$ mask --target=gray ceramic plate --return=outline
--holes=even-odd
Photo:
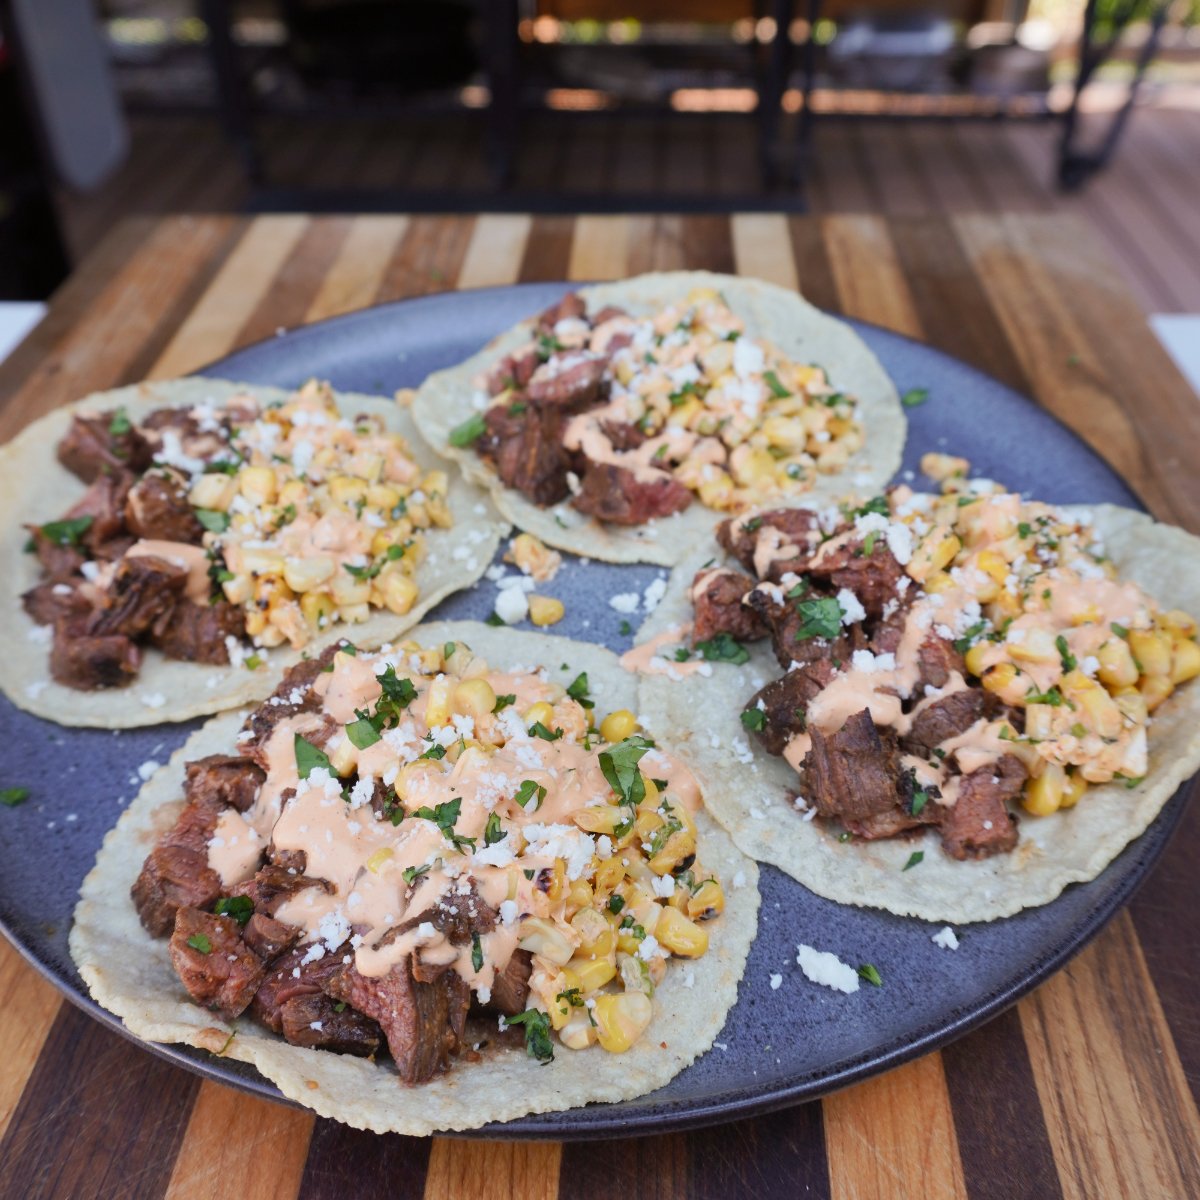
[[[1015,1001],[1076,953],[1130,896],[1158,858],[1186,803],[1185,786],[1146,833],[1092,883],[1071,888],[1052,904],[991,925],[960,927],[956,953],[931,942],[936,926],[821,900],[771,867],[762,871],[762,919],[736,1005],[715,1049],[660,1091],[636,1100],[528,1118],[478,1132],[483,1136],[576,1138],[620,1136],[713,1123],[806,1100],[911,1058],[965,1033]],[[4,782],[28,784],[34,797],[19,808],[0,810],[0,925],[30,961],[73,1001],[118,1031],[121,1024],[88,998],[67,952],[67,930],[78,889],[104,836],[139,786],[137,767],[149,759],[164,761],[198,723],[118,733],[65,729],[31,717],[0,700],[0,742],[9,749]],[[1132,492],[1082,442],[1030,402],[954,359],[874,327],[857,326],[900,388],[928,387],[929,402],[911,410],[905,469],[914,470],[923,451],[940,448],[968,456],[977,469],[1051,502],[1139,504]],[[547,284],[441,295],[372,309],[282,335],[212,365],[206,374],[289,387],[317,375],[342,388],[387,394],[473,353],[491,336],[559,297],[565,285]],[[644,590],[658,569],[572,562],[550,588],[566,600],[567,617],[554,631],[621,650],[631,644],[606,598],[619,591]],[[886,983],[848,997],[806,982],[794,961],[801,940],[834,950],[847,962],[874,962]],[[278,1092],[251,1068],[185,1049],[153,1046],[152,1051],[215,1079],[277,1099]],[[491,611],[494,587],[485,582],[473,591],[453,597],[432,614],[440,618],[483,618]],[[770,989],[772,973],[784,975],[785,987]]]

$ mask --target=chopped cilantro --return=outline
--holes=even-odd
[[[111,437],[119,437],[130,432],[132,425],[124,407],[119,407],[114,413],[107,429]]]
[[[801,577],[799,581],[789,589],[786,594],[786,598],[791,599],[799,599],[809,590],[810,584],[809,580],[805,577]]]
[[[419,757],[422,759],[433,760],[440,760],[444,758],[446,753],[446,747],[436,743],[428,747]]]
[[[1126,788],[1132,790],[1141,784],[1144,780],[1146,776],[1136,777],[1128,777],[1118,773],[1115,777],[1123,780]]]
[[[514,704],[516,699],[515,694],[503,694],[496,697],[496,701],[492,711],[497,713]]]
[[[874,497],[858,508],[851,510],[847,513],[848,518],[852,519],[862,516],[873,514],[884,516],[890,516],[890,510],[886,496],[879,495]]]
[[[508,1026],[524,1026],[527,1054],[544,1064],[553,1060],[554,1055],[552,1042],[550,1036],[550,1024],[547,1015],[539,1010],[530,1008],[519,1014],[505,1018]]]
[[[11,787],[0,790],[0,804],[9,807],[16,807],[29,798],[30,791],[27,787]]]
[[[678,650],[675,651],[675,662],[687,662],[688,659],[692,657],[692,652],[685,646],[680,646]]]
[[[904,872],[920,864],[924,858],[924,851],[914,851],[909,857],[901,871]]]
[[[979,621],[968,628],[962,636],[953,641],[953,648],[959,654],[965,654],[986,628],[986,621]]]
[[[452,446],[459,448],[463,448],[473,444],[486,430],[486,423],[482,414],[476,413],[452,429],[449,435],[449,441]]]
[[[374,719],[368,716],[364,710],[355,709],[355,714],[357,719],[345,726],[346,735],[352,744],[359,750],[365,749],[381,741],[379,730],[374,723]]]
[[[783,399],[793,394],[782,384],[777,375],[773,370],[768,370],[763,373],[763,380],[776,398]]]
[[[846,843],[852,840],[852,835],[849,831],[844,831],[838,835],[837,839],[839,843]]]
[[[555,336],[540,331],[537,335],[537,356],[543,362],[547,361],[554,352],[560,351],[564,348]]]
[[[901,397],[901,402],[904,407],[915,407],[924,403],[928,398],[929,392],[929,388],[913,388],[905,391]]]
[[[812,600],[800,601],[797,607],[802,622],[795,634],[794,640],[801,641],[816,637],[833,640],[839,634],[844,613],[836,598],[822,598]]]
[[[381,686],[382,691],[376,706],[376,717],[383,713],[386,717],[387,728],[399,723],[401,713],[416,698],[417,692],[410,678],[397,678],[394,668],[389,665],[376,679]]]
[[[562,992],[558,993],[555,998],[558,1001],[564,1001],[569,1007],[585,1007],[585,1002],[582,995],[582,991],[580,987],[571,987]]]
[[[1110,628],[1118,637],[1127,638],[1129,632],[1128,628],[1120,624],[1114,622],[1110,624]]]
[[[869,530],[865,538],[862,547],[862,555],[865,557],[870,557],[877,541],[879,531],[875,530]]]
[[[507,832],[501,828],[499,815],[492,811],[489,815],[484,831],[484,847],[495,844],[507,838]]]
[[[609,912],[615,914],[619,914],[624,907],[626,902],[624,897],[618,894],[613,894],[609,899],[607,906]]]
[[[762,709],[756,708],[744,710],[740,715],[741,724],[748,730],[760,732],[764,729],[766,722],[766,714]]]
[[[1064,636],[1061,634],[1056,637],[1055,643],[1060,655],[1063,671],[1068,672],[1074,670],[1077,665],[1077,658],[1070,652],[1068,644]]]
[[[690,397],[698,394],[699,388],[697,383],[693,381],[689,381],[667,396],[671,407],[678,407],[685,403]]]
[[[1020,522],[1018,525],[1018,536],[1022,539],[1029,537],[1032,532],[1032,526],[1026,522]]]
[[[244,668],[251,671],[256,670],[263,665],[264,659],[257,654],[253,653],[244,658],[243,663]]]
[[[619,631],[622,636],[629,636],[632,632],[632,627],[630,622],[627,619],[620,622]]]
[[[542,722],[536,721],[528,730],[529,734],[550,742],[561,739],[564,735],[563,730],[559,729],[552,731],[545,726]]]
[[[876,987],[883,987],[883,982],[880,973],[873,964],[867,963],[860,965],[857,969],[858,975],[867,982]]]
[[[40,527],[40,531],[43,537],[60,546],[78,546],[82,535],[89,529],[93,522],[93,516],[84,516],[77,518],[60,520],[47,523]]]
[[[1086,727],[1080,723],[1074,723],[1070,729],[1070,733],[1077,738],[1081,738],[1087,735]]]
[[[198,508],[195,511],[195,516],[204,529],[216,533],[221,533],[227,531],[230,521],[228,513],[217,510]]]
[[[475,930],[472,934],[472,941],[471,962],[474,970],[477,974],[482,970],[484,963],[484,956],[479,933]]]
[[[432,864],[427,863],[419,866],[411,866],[402,870],[402,877],[407,885],[411,885],[420,877],[430,871]]]
[[[460,814],[461,798],[456,798],[431,808],[426,806],[416,809],[411,815],[417,818],[429,820],[435,823],[447,839],[456,849],[460,849],[465,845],[475,850],[475,839],[456,834],[454,828]]]
[[[695,649],[699,651],[706,661],[721,661],[742,664],[750,660],[748,651],[728,633],[722,632],[713,638],[697,644]]]
[[[456,643],[452,641],[445,643],[443,647],[443,658],[448,659],[454,655],[456,648]]]
[[[207,955],[212,952],[212,944],[209,938],[203,934],[194,934],[187,939],[186,944],[201,953]]]
[[[645,797],[645,785],[638,764],[644,755],[654,747],[654,743],[641,735],[634,734],[599,754],[598,761],[605,778],[624,804],[634,807]]]
[[[1043,704],[1055,707],[1060,707],[1066,702],[1058,686],[1054,686],[1041,693],[1032,688],[1025,696],[1026,705],[1035,704]]]
[[[410,543],[400,545],[394,544],[387,547],[386,551],[372,564],[362,567],[349,564],[343,564],[345,570],[353,577],[361,581],[373,579],[377,577],[387,562],[395,561],[403,557]]]
[[[240,896],[223,897],[217,900],[213,910],[215,914],[231,916],[240,926],[246,924],[254,911],[254,905],[249,896],[239,895]]]
[[[333,775],[332,765],[327,755],[319,748],[299,734],[294,734],[294,751],[299,779],[307,779],[314,769],[323,768]]]
[[[524,810],[534,812],[538,811],[547,793],[547,789],[533,780],[527,779],[521,783],[513,797],[514,801]],[[536,801],[530,809],[529,805],[531,801]]]
[[[589,683],[587,673],[583,672],[576,676],[567,689],[567,695],[586,709],[594,708],[594,703],[589,696]]]
[[[499,615],[494,612],[484,619],[487,626],[497,627],[501,627],[505,625],[505,623]]]
[[[913,793],[910,811],[913,816],[917,816],[923,809],[928,801],[929,797],[928,792],[922,788]]]

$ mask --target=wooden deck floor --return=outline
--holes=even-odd
[[[1103,236],[1146,312],[1200,312],[1200,104],[1141,108],[1133,117],[1115,162],[1078,195],[1063,196],[1052,183],[1057,125],[1035,124],[829,122],[818,126],[806,200],[813,212],[880,212],[897,215],[1038,210],[1080,212]],[[716,199],[745,194],[757,176],[752,126],[743,118],[718,116],[702,122],[601,119],[530,122],[515,184],[554,195],[565,211],[583,207],[580,194],[686,192]],[[396,125],[315,121],[266,129],[272,177],[283,182],[350,188],[487,188],[477,126],[447,118]],[[177,211],[237,211],[249,195],[235,158],[212,121],[204,118],[144,118],[134,121],[132,156],[119,173],[94,195],[60,197],[64,224],[73,253],[81,256],[123,215]]]

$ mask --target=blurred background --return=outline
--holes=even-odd
[[[1200,0],[312,0],[0,0],[0,299],[28,302],[25,319],[116,222],[130,214],[178,211],[787,211],[909,213],[1070,209],[1094,222],[1149,313],[1200,313]]]

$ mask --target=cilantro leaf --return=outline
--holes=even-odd
[[[420,877],[430,871],[432,865],[428,863],[418,866],[413,866],[406,868],[402,871],[402,877],[407,885],[411,885]]]
[[[749,661],[749,652],[728,633],[722,632],[704,642],[698,643],[695,647],[707,662],[724,661],[737,665]]]
[[[836,598],[823,598],[801,601],[796,607],[803,621],[796,632],[794,640],[799,641],[817,637],[832,640],[839,634],[844,613]]]
[[[618,894],[613,894],[609,899],[607,906],[609,912],[615,914],[619,914],[624,907],[626,902],[624,897]]]
[[[319,768],[324,768],[333,776],[334,772],[329,758],[321,749],[297,733],[294,737],[294,751],[299,779],[307,779],[313,770]]]
[[[476,413],[452,429],[449,435],[449,443],[456,448],[464,448],[471,445],[481,437],[486,430],[486,423],[483,414]]]
[[[536,1009],[528,1009],[521,1013],[506,1018],[506,1024],[510,1026],[524,1026],[527,1054],[543,1064],[548,1063],[554,1059],[553,1045],[550,1036],[550,1025],[548,1015]]]
[[[635,807],[645,797],[645,786],[638,764],[644,755],[654,747],[653,742],[641,735],[634,734],[599,754],[598,761],[606,780],[621,798],[623,804]]]
[[[223,897],[217,900],[213,910],[215,914],[231,916],[241,926],[245,925],[254,912],[254,905],[249,896],[239,895],[240,896]]]
[[[1025,696],[1026,704],[1042,704],[1054,707],[1060,707],[1066,702],[1061,692],[1056,685],[1041,693],[1032,688]]]
[[[514,704],[516,699],[515,694],[505,694],[497,696],[492,712],[497,713]]]
[[[130,432],[132,425],[124,407],[119,407],[115,411],[109,424],[108,431],[111,437],[119,437]]]
[[[520,785],[513,797],[514,801],[523,809],[534,812],[538,811],[547,793],[547,789],[535,781],[526,779]],[[527,807],[536,798],[532,808]]]
[[[552,731],[545,726],[542,722],[536,721],[528,730],[529,734],[550,742],[561,739],[564,735],[563,729],[559,729]]]
[[[474,970],[477,974],[482,970],[484,963],[484,956],[479,933],[475,930],[472,934],[472,941],[471,962]]]
[[[50,541],[61,546],[78,546],[82,535],[91,527],[94,518],[89,516],[50,522],[40,526],[40,533]]]
[[[446,747],[436,743],[434,743],[427,748],[419,757],[422,759],[433,760],[440,760],[444,758],[446,753]]]
[[[567,688],[567,695],[578,702],[584,709],[590,709],[594,707],[594,703],[589,696],[589,683],[587,673],[582,671]]]
[[[924,851],[914,851],[909,857],[901,871],[906,871],[920,864],[924,858]]]
[[[927,791],[923,789],[919,789],[913,793],[911,802],[910,811],[913,816],[917,816],[922,811],[929,799],[929,795]]]
[[[903,393],[901,397],[901,402],[904,407],[915,407],[924,403],[928,398],[929,392],[929,388],[912,388]]]
[[[11,787],[0,790],[0,804],[9,807],[16,807],[29,798],[30,791],[27,787]]]
[[[204,529],[216,533],[224,532],[229,528],[230,518],[228,513],[217,510],[198,508],[193,511],[197,519]]]
[[[763,710],[755,707],[743,711],[740,715],[740,721],[745,729],[760,733],[766,726],[766,715]]]
[[[959,654],[965,654],[971,647],[977,638],[982,634],[986,627],[986,621],[979,621],[971,626],[958,638],[953,641],[953,648]]]
[[[346,735],[350,740],[350,744],[357,750],[363,750],[379,741],[379,730],[375,728],[374,718],[368,716],[360,708],[355,708],[354,714],[358,719],[346,726]]]
[[[786,398],[793,393],[782,384],[774,370],[768,370],[763,372],[763,380],[771,391],[775,398]]]
[[[860,965],[857,969],[857,973],[862,979],[876,987],[883,987],[883,982],[880,973],[873,964],[867,963]]]
[[[507,838],[508,833],[501,828],[499,815],[492,811],[489,815],[484,832],[484,847],[495,844]]]
[[[209,938],[203,934],[194,934],[187,939],[186,944],[201,953],[207,955],[212,952],[212,944]]]

